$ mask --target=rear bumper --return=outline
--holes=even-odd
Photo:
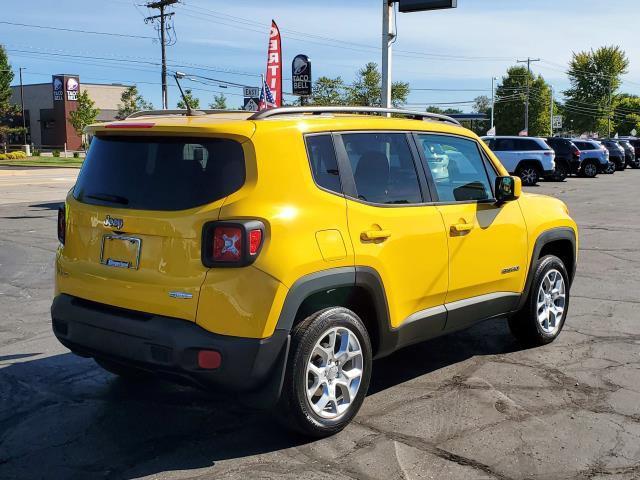
[[[264,339],[241,338],[214,334],[188,321],[117,308],[62,294],[54,299],[51,309],[53,331],[60,342],[75,353],[85,356],[107,359],[121,364],[133,366],[211,389],[240,392],[256,390],[262,387],[272,375],[280,375],[277,361],[287,344],[288,332],[277,329],[271,337]],[[222,359],[220,368],[213,370],[201,369],[197,364],[198,350],[217,350]]]

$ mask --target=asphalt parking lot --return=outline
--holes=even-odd
[[[553,195],[565,200],[581,228],[579,265],[566,326],[558,341],[546,347],[524,350],[511,338],[504,322],[487,322],[467,331],[416,345],[375,363],[372,384],[361,412],[345,431],[329,439],[309,442],[280,429],[269,415],[244,409],[232,398],[159,382],[127,383],[101,370],[93,361],[73,356],[53,338],[48,311],[51,302],[57,206],[72,183],[75,171],[37,170],[0,171],[0,478],[207,478],[518,479],[640,479],[640,208],[640,171],[631,170],[593,179],[572,178],[562,183],[543,183],[526,191]]]

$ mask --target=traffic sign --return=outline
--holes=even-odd
[[[457,7],[457,0],[399,0],[399,12],[412,12],[434,10],[438,9],[455,8]]]
[[[300,54],[295,57],[292,63],[292,90],[294,95],[303,96],[312,96],[312,83],[311,62],[306,55]]]
[[[258,87],[246,87],[246,85],[243,89],[245,99],[246,98],[259,98],[260,94],[260,88]]]
[[[259,107],[259,98],[245,98],[245,103],[243,109],[246,111],[258,111]]]
[[[562,127],[563,121],[562,116],[558,115],[554,115],[553,118],[553,128],[556,129],[561,129]]]

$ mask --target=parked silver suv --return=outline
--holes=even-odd
[[[522,179],[523,185],[533,186],[542,178],[552,178],[555,174],[555,151],[545,142],[544,138],[534,137],[500,136],[481,138],[491,148],[504,166],[509,172],[518,176]]]

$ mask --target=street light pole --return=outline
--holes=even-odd
[[[383,0],[383,17],[382,40],[382,79],[381,106],[387,108],[391,108],[392,74],[392,47],[395,34],[392,30],[393,26],[394,4],[393,0]]]

